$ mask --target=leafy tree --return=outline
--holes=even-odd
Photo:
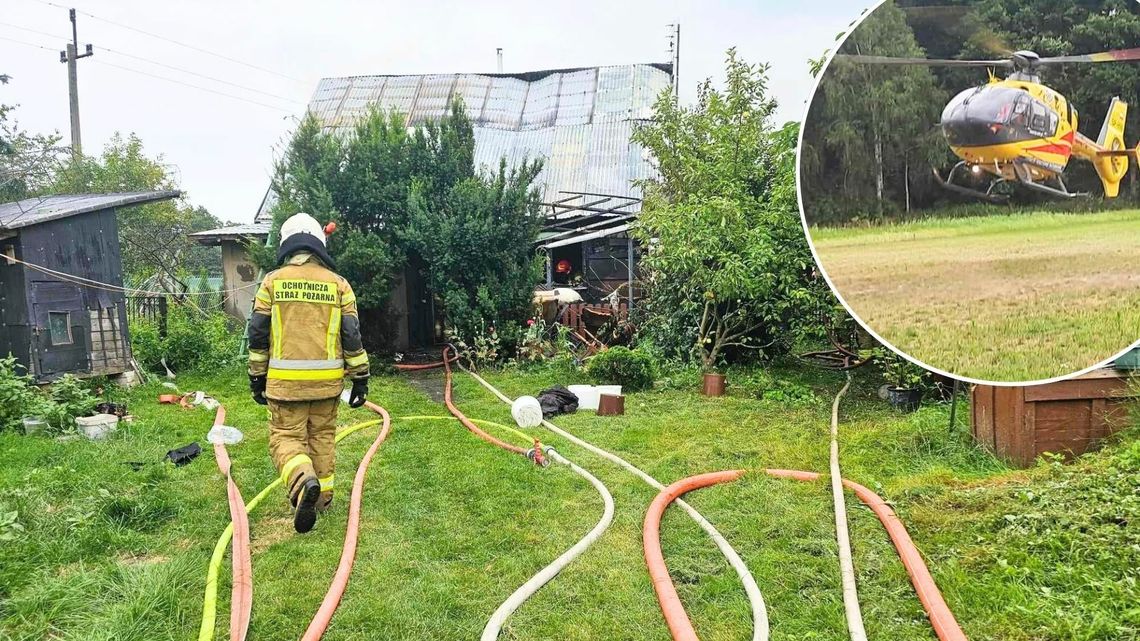
[[[826,219],[830,209],[837,208],[849,218],[852,208],[864,207],[869,215],[878,216],[893,210],[892,200],[909,210],[912,188],[931,192],[936,188],[926,167],[947,158],[947,150],[936,125],[947,94],[936,86],[934,74],[925,67],[891,67],[850,63],[837,57],[827,69],[812,100],[804,133],[802,177],[805,210],[811,223]],[[903,11],[890,0],[874,11],[841,45],[840,53],[900,57],[924,57]],[[913,166],[923,168],[912,173]]]
[[[683,108],[666,92],[658,98],[652,120],[634,134],[634,141],[646,147],[656,159],[660,177],[645,183],[646,199],[635,233],[649,249],[641,262],[647,273],[644,333],[673,357],[697,356],[706,369],[716,368],[724,359],[757,350],[773,355],[787,350],[804,338],[819,333],[814,321],[820,308],[831,303],[826,283],[814,275],[812,258],[799,222],[794,183],[796,125],[775,128],[770,121],[777,103],[767,95],[767,66],[750,65],[728,50],[725,90],[716,90],[709,79],[700,85],[695,106]]]
[[[220,272],[220,259],[217,250],[200,246],[188,238],[187,234],[220,226],[220,221],[203,208],[176,201],[165,201],[145,205],[123,208],[117,211],[124,271],[128,282],[136,282],[155,275],[185,283],[186,278],[204,269],[216,274]],[[70,161],[43,190],[53,193],[100,193],[176,189],[178,185],[159,156],[151,158],[144,153],[142,141],[133,134],[126,138],[116,134],[108,143],[100,157],[84,157]]]
[[[362,117],[348,133],[328,131],[310,114],[299,126],[278,164],[275,181],[275,230],[290,215],[301,210],[339,224],[328,245],[340,272],[355,285],[364,326],[376,332],[365,338],[374,345],[387,343],[385,310],[390,290],[406,267],[422,272],[439,300],[448,323],[460,338],[470,340],[485,327],[526,317],[538,272],[530,249],[541,225],[533,182],[542,165],[530,162],[509,170],[502,164],[494,174],[480,175],[474,164],[474,131],[462,104],[457,101],[439,122],[430,122],[409,131],[404,114],[373,109]],[[264,266],[273,264],[267,250],[255,250]]]
[[[60,138],[58,134],[42,135],[32,135],[19,128],[11,116],[16,106],[0,104],[0,203],[24,199],[35,193],[51,180],[52,173],[57,167],[66,150],[59,145]]]

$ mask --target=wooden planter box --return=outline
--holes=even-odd
[[[1127,372],[1109,368],[1095,371],[1070,380],[1040,385],[1016,387],[975,386],[972,392],[972,433],[975,440],[1000,457],[1018,466],[1028,467],[1041,453],[1050,452],[1072,457],[1097,448],[1102,440],[1126,424],[1129,397],[1134,395],[1140,382],[1140,372]]]

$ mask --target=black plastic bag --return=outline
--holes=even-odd
[[[578,397],[566,388],[561,386],[555,386],[541,391],[537,397],[545,419],[561,414],[567,414],[575,412],[578,407]]]
[[[201,453],[201,448],[198,442],[194,442],[179,448],[168,451],[165,458],[169,459],[176,466],[183,466],[189,463]]]

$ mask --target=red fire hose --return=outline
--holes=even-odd
[[[443,351],[443,364],[445,371],[445,388],[444,399],[448,410],[454,416],[470,431],[482,439],[503,449],[523,456],[527,456],[527,451],[520,447],[502,441],[482,430],[466,417],[452,402],[452,375],[450,367],[452,360],[448,358],[449,347],[445,347]],[[536,445],[536,453],[542,450]]]
[[[404,371],[417,371],[445,367],[445,361],[424,364],[395,364],[394,366],[397,370]],[[459,356],[456,354],[449,359],[446,363],[453,363],[459,360]]]
[[[700,641],[686,613],[667,570],[660,545],[660,526],[661,518],[667,506],[686,492],[737,479],[743,474],[743,469],[703,474],[686,478],[669,485],[658,494],[650,505],[644,520],[643,533],[644,556],[661,609],[674,641]]]
[[[662,611],[675,641],[698,641],[697,636],[681,603],[666,568],[660,546],[659,530],[661,517],[666,507],[685,492],[737,479],[744,473],[742,469],[698,475],[681,480],[667,487],[654,499],[645,518],[643,536],[646,561]],[[854,492],[863,503],[873,510],[887,531],[896,549],[937,636],[940,641],[968,641],[937,587],[921,556],[902,523],[886,502],[871,490],[857,483],[844,479],[843,485]],[[764,473],[774,477],[814,482],[822,477],[818,473],[794,470],[768,469]]]
[[[338,606],[347,586],[354,562],[357,547],[363,490],[367,469],[374,455],[389,434],[391,419],[386,409],[367,401],[364,406],[383,417],[383,425],[378,435],[358,466],[351,491],[349,513],[344,544],[340,561],[331,584],[316,614],[303,635],[302,641],[318,641],[326,630]]]
[[[250,623],[252,604],[252,577],[249,524],[245,503],[232,477],[230,459],[224,443],[214,443],[213,447],[218,467],[226,477],[228,498],[231,520],[233,524],[232,577],[230,636],[231,641],[244,641]],[[224,424],[226,413],[224,407],[219,404],[214,421],[215,426]]]

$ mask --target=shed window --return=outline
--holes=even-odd
[[[49,333],[52,345],[65,345],[73,343],[70,319],[70,312],[48,312],[48,325]]]

